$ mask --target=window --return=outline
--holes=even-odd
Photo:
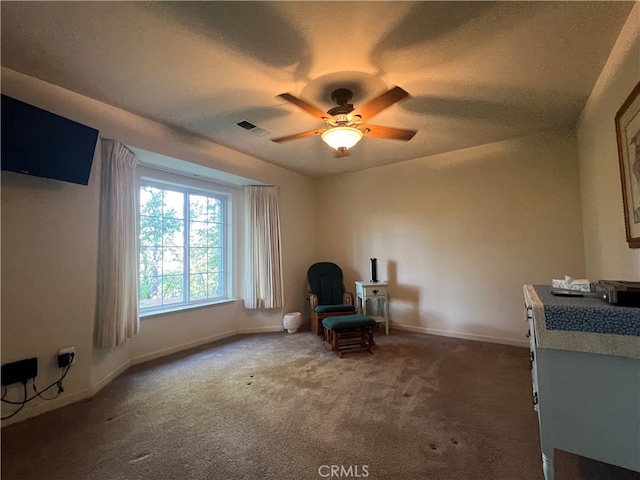
[[[139,298],[141,314],[230,299],[231,292],[229,246],[231,196],[222,192],[156,181],[143,178],[140,183],[139,198]]]

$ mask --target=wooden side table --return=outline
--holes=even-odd
[[[367,300],[377,299],[378,305],[378,315],[369,315],[379,323],[384,323],[386,335],[389,335],[389,322],[388,287],[388,283],[384,282],[356,281],[356,304],[359,314],[368,315],[367,310]],[[380,310],[379,301],[384,304]]]

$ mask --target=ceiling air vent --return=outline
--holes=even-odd
[[[252,123],[245,119],[240,121],[236,123],[236,125],[248,131],[254,135],[260,137],[268,135],[272,133],[266,129],[258,126]]]

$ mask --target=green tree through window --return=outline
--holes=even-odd
[[[140,189],[140,253],[139,257],[140,303],[141,310],[151,310],[183,304],[197,304],[226,298],[225,214],[227,201],[225,197],[161,184],[143,182]]]

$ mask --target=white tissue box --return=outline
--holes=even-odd
[[[587,280],[577,280],[569,278],[563,279],[552,279],[552,287],[555,288],[571,290],[583,292],[589,292],[593,291],[592,283]]]

